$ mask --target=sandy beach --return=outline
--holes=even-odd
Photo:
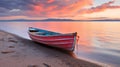
[[[62,52],[61,51],[49,48],[48,47],[40,46],[40,44],[35,43],[30,40],[22,38],[16,35],[2,31],[0,31],[0,67],[101,67],[103,66],[98,65],[97,64],[82,60],[72,57],[70,54]]]

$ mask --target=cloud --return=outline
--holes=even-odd
[[[0,7],[2,7],[8,9],[21,9],[25,10],[26,8],[26,10],[29,9],[29,4],[31,4],[35,3],[30,0],[0,0]]]
[[[73,15],[82,8],[86,6],[92,5],[93,1],[92,3],[92,0],[49,0],[46,2],[44,1],[43,3],[43,0],[41,4],[41,2],[39,3],[33,4],[35,5],[31,4],[32,11],[28,11],[29,15],[33,15],[32,16],[37,14],[37,16],[45,16],[50,17],[54,16],[57,17],[55,16],[59,17],[72,16]]]
[[[51,3],[55,1],[53,0],[48,0],[47,3]]]
[[[106,11],[104,10],[111,9],[120,9],[120,6],[115,6],[111,5],[116,1],[114,0],[112,1],[110,1],[99,6],[90,8],[91,9],[83,9],[79,11],[79,14],[88,14],[92,13]]]
[[[24,11],[25,12],[20,15],[32,16],[49,17],[56,16],[60,17],[58,16],[68,16],[75,15],[73,14],[82,8],[86,6],[91,5],[92,1],[93,0],[1,0],[0,5],[0,7],[10,10],[10,11],[13,10],[17,9],[18,10]],[[9,11],[8,14],[10,13]]]
[[[91,13],[105,11],[107,9],[113,9],[120,8],[120,6],[111,5],[116,1],[110,1],[99,6],[94,7],[87,9],[83,8],[87,6],[92,6],[93,4],[93,0],[1,0],[0,3],[0,14],[1,18],[3,16],[21,16],[36,17],[73,17],[77,15],[89,14]]]
[[[20,16],[24,15],[26,11],[31,10],[31,7],[30,9],[29,4],[33,4],[35,3],[30,0],[0,0],[0,17],[7,16]]]
[[[8,11],[9,9],[4,8],[0,7],[0,13],[4,13]]]

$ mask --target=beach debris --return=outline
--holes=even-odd
[[[51,67],[51,66],[45,63],[42,64],[47,67]]]
[[[19,41],[17,41],[12,38],[8,38],[8,42],[12,42],[17,43]]]
[[[31,64],[31,65],[26,66],[28,67],[39,67],[37,65]]]
[[[12,50],[4,50],[0,52],[3,54],[6,54],[16,52]]]
[[[15,46],[9,46],[9,48],[15,48]]]

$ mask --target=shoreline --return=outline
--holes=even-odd
[[[46,47],[42,46],[39,44],[32,42],[31,40],[25,39],[21,37],[14,34],[13,34],[3,31],[0,30],[0,67],[101,67],[103,66],[94,63],[83,60],[76,58],[73,57],[66,53],[62,51],[62,52],[55,49],[53,49]]]

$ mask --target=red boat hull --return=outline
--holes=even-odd
[[[34,34],[31,32],[29,32],[29,35],[32,40],[39,43],[42,43],[49,46],[60,48],[65,50],[72,51],[74,50],[76,41],[76,37],[77,33],[63,34],[62,34],[58,35],[60,34],[56,35],[47,36]]]

